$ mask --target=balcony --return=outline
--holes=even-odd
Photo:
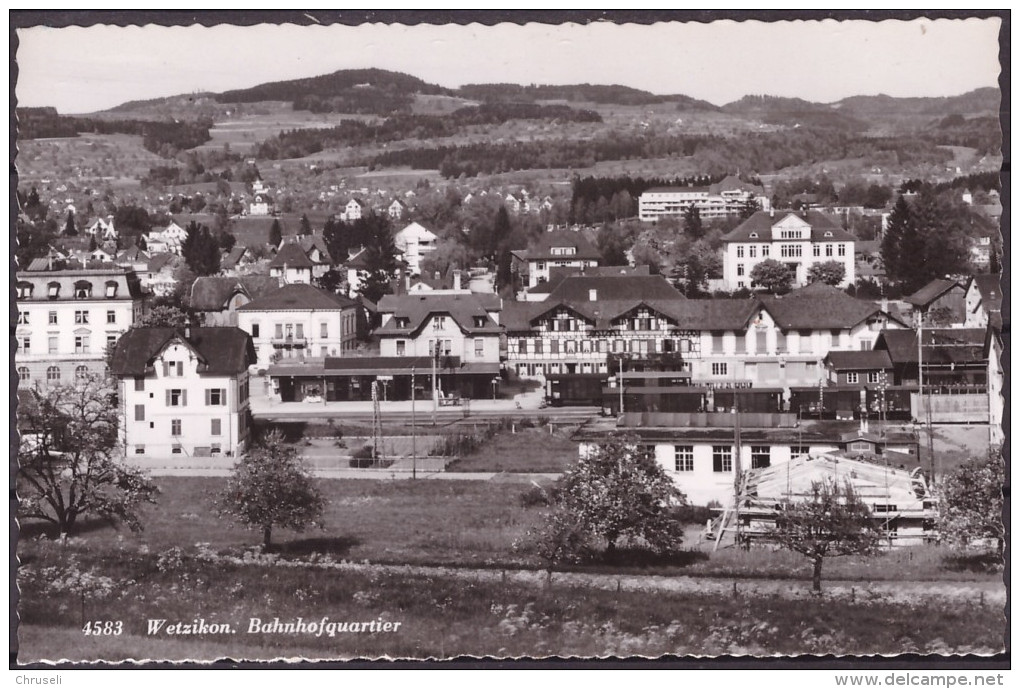
[[[307,347],[307,338],[303,336],[285,336],[281,337],[275,337],[271,338],[271,345],[278,347],[291,347],[298,348]]]

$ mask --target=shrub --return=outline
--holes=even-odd
[[[520,503],[523,507],[528,508],[538,506],[548,506],[554,501],[550,491],[536,484],[532,484],[529,488],[522,492],[520,496]]]

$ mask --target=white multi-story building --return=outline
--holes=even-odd
[[[840,288],[855,283],[854,236],[844,230],[828,215],[814,210],[798,214],[791,211],[779,213],[758,212],[722,238],[724,247],[723,266],[724,289],[731,290],[752,287],[751,273],[755,266],[765,260],[773,259],[787,266],[794,274],[794,285],[807,285],[810,268],[816,264],[834,261],[843,265],[845,273]]]
[[[744,182],[734,176],[728,176],[719,182],[708,186],[698,187],[654,187],[643,192],[639,198],[639,220],[651,223],[661,218],[681,216],[692,206],[697,207],[702,219],[715,219],[739,214],[747,203],[753,199],[762,210],[768,211],[772,207],[762,187]]]
[[[482,294],[433,294],[425,293],[401,296],[387,295],[380,300],[378,307],[382,324],[375,332],[380,341],[380,357],[429,357],[438,349],[442,356],[458,357],[460,361],[467,363],[500,363],[500,330],[499,323],[502,301],[498,296]]]
[[[119,339],[110,370],[118,380],[122,422],[122,441],[126,455],[173,456],[233,456],[246,448],[250,435],[249,386],[248,367],[255,360],[250,338],[240,329],[223,327],[195,328],[134,328]]]
[[[340,219],[345,222],[351,222],[362,218],[367,208],[366,204],[362,200],[355,198],[349,201],[340,215]]]
[[[250,335],[254,344],[258,367],[266,368],[276,360],[339,357],[355,347],[357,326],[356,303],[345,297],[333,294],[307,284],[293,283],[272,291],[237,308],[237,326]]]
[[[437,235],[423,226],[416,222],[412,222],[394,235],[394,244],[403,256],[404,261],[408,264],[409,274],[416,275],[421,273],[421,260],[436,249]]]
[[[530,249],[512,251],[511,253],[516,272],[520,275],[527,287],[531,288],[549,280],[550,272],[553,268],[574,268],[581,269],[598,266],[601,256],[600,252],[588,242],[580,232],[564,231],[544,233]]]
[[[89,373],[104,375],[106,349],[136,322],[142,313],[143,296],[139,280],[133,271],[123,268],[94,268],[75,270],[33,270],[17,273],[18,320],[15,332],[17,342],[16,367],[22,385],[68,383]]]

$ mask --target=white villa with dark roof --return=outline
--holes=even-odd
[[[724,246],[723,267],[724,289],[731,290],[752,287],[750,274],[757,264],[768,259],[774,259],[788,266],[795,274],[794,285],[799,286],[808,284],[808,273],[812,265],[832,261],[840,262],[845,267],[845,276],[839,287],[845,287],[855,283],[854,235],[845,231],[828,215],[812,210],[800,214],[792,212],[758,212],[722,238]]]
[[[345,297],[333,294],[306,284],[294,282],[237,307],[237,325],[252,337],[259,368],[265,368],[278,359],[305,359],[343,356],[356,346],[356,303]]]
[[[511,255],[517,271],[528,288],[534,287],[548,280],[552,269],[568,267],[581,269],[598,266],[601,256],[600,252],[579,232],[565,231],[557,231],[543,234],[536,244],[528,249],[512,251]]]
[[[424,258],[436,249],[437,235],[417,222],[412,222],[394,235],[394,244],[403,256],[403,260],[407,263],[410,274],[417,275],[421,273],[421,263]]]
[[[247,334],[236,328],[214,327],[186,328],[180,330],[172,328],[134,328],[120,338],[112,359],[111,374],[118,379],[122,422],[121,435],[125,453],[129,455],[182,456],[229,456],[245,449],[250,435],[249,389],[248,366],[255,361],[251,341]]]

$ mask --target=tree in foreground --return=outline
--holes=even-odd
[[[119,455],[117,406],[111,400],[112,392],[97,375],[77,379],[73,385],[58,386],[45,391],[31,390],[18,409],[19,425],[22,429],[19,454],[18,486],[21,517],[40,519],[54,525],[62,537],[72,533],[79,519],[87,515],[102,518],[113,524],[126,524],[133,532],[143,529],[138,513],[143,503],[154,503],[159,490],[140,469],[126,464]]]
[[[766,259],[755,265],[750,272],[750,276],[753,287],[761,288],[773,294],[783,294],[790,290],[795,277],[792,271],[784,264],[774,259]]]
[[[285,444],[281,433],[274,431],[235,465],[226,489],[220,494],[218,505],[220,515],[229,515],[250,529],[261,529],[263,536],[263,547],[270,548],[273,527],[292,529],[299,532],[310,526],[319,526],[324,508],[324,500],[315,480],[301,462],[295,449]]]
[[[1001,452],[996,450],[983,457],[970,460],[945,477],[940,488],[940,530],[943,538],[948,542],[968,546],[978,543],[994,543],[998,555],[1002,556],[1005,539],[1005,528],[1002,520],[1004,475],[1004,464]]]
[[[542,543],[543,554],[550,562],[577,559],[588,553],[602,550],[607,559],[614,558],[618,544],[624,542],[661,554],[675,552],[682,543],[683,525],[676,511],[688,502],[649,451],[633,437],[614,433],[589,451],[575,466],[560,478],[553,508]]]
[[[810,496],[800,501],[787,501],[782,504],[770,536],[784,548],[798,553],[810,559],[813,565],[813,591],[820,592],[824,559],[828,557],[851,555],[871,555],[877,551],[882,534],[872,517],[870,510],[848,481],[841,484],[833,480],[813,482]]]
[[[807,277],[809,282],[822,282],[828,285],[837,286],[845,280],[846,272],[845,265],[838,261],[827,261],[814,264],[809,268]]]

